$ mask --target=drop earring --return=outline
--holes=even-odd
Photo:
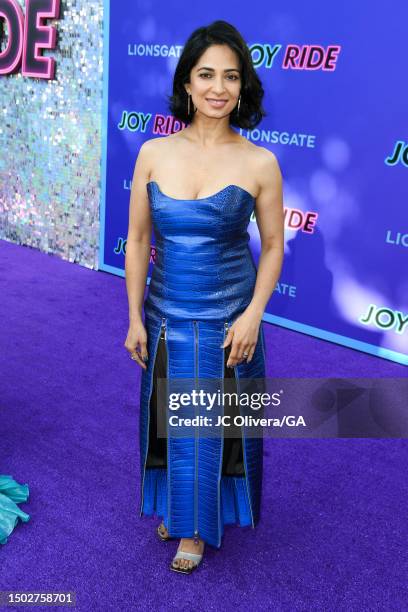
[[[191,94],[188,94],[188,98],[187,113],[189,117],[190,115],[191,110],[190,107],[190,98],[192,101],[192,97]],[[196,109],[193,104],[193,112],[197,111],[196,110]]]
[[[240,106],[241,100],[241,95],[239,95],[237,109],[237,115],[239,115]]]

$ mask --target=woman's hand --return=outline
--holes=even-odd
[[[142,368],[146,370],[148,366],[143,362],[148,360],[147,347],[147,333],[141,318],[140,320],[132,321],[130,324],[126,340],[124,345],[132,357]]]
[[[230,368],[245,360],[250,363],[254,353],[258,338],[260,324],[262,319],[262,315],[257,314],[248,307],[234,322],[229,329],[225,340],[222,346],[223,349],[232,342],[231,348],[227,364]],[[242,353],[247,353],[249,357],[244,357]]]

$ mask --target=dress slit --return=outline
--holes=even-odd
[[[157,400],[158,382],[158,378],[167,378],[167,352],[164,334],[164,330],[161,330],[153,371],[152,390],[149,407],[150,414],[149,423],[149,439],[147,460],[146,464],[146,468],[167,468],[167,443],[166,438],[158,437],[157,432],[158,419],[165,417],[165,410],[163,405],[159,405]]]
[[[163,404],[159,404],[157,396],[158,384],[158,378],[167,378],[167,350],[164,335],[164,331],[162,329],[157,352],[153,372],[152,390],[149,407],[150,412],[149,427],[149,441],[146,468],[167,468],[167,442],[166,438],[157,436],[158,425],[159,419],[166,419],[166,408]],[[223,445],[222,470],[222,476],[245,476],[244,468],[242,442],[242,437],[225,437]],[[231,344],[225,348],[225,357],[224,378],[229,379],[233,378],[235,381],[233,392],[236,391],[236,387],[235,373],[233,368],[228,368],[226,364],[231,348]],[[237,402],[225,405],[225,413],[231,416],[231,428],[233,428],[232,424],[234,415],[239,414]],[[165,431],[165,424],[161,423],[161,431]],[[240,428],[236,427],[234,429],[238,432]]]

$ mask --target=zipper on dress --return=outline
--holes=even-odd
[[[218,495],[218,516],[219,524],[218,531],[219,535],[218,546],[220,546],[221,540],[221,514],[220,489],[221,485],[220,483],[222,476],[222,470],[224,447],[224,430],[221,439],[220,461],[219,472]],[[225,388],[224,378],[225,366],[225,348],[222,348],[223,353],[221,378],[222,382],[222,389],[223,395]],[[223,344],[227,336],[228,332],[229,323],[224,321],[224,327]],[[224,415],[224,405],[223,407],[223,417]]]
[[[199,540],[198,523],[198,425],[195,428],[195,469],[194,492],[194,541],[197,545]],[[198,332],[197,321],[194,320],[193,323],[194,330],[195,350],[195,385],[197,388],[198,380]],[[197,409],[196,407],[195,416],[197,416]]]
[[[166,473],[167,483],[167,528],[169,535],[171,528],[171,514],[170,507],[171,509],[170,488],[169,484],[170,482],[170,448],[169,439],[170,441],[169,430],[168,407],[170,370],[169,367],[169,355],[167,343],[167,325],[166,327],[167,320],[162,317],[162,331],[165,344],[166,356],[166,389],[165,393],[166,403],[166,447],[167,455],[166,453],[167,461]]]
[[[252,501],[250,495],[248,484],[248,477],[246,456],[246,452],[244,438],[244,430],[242,425],[241,427],[241,437],[243,454],[244,462],[244,474],[245,482],[250,510],[251,514],[251,519],[252,527],[254,527],[253,512],[252,505]],[[237,373],[237,365],[233,366],[235,383],[236,383],[236,387],[238,399],[238,403],[239,413],[241,414],[240,404],[239,399],[239,388],[240,390],[239,381],[239,377]],[[226,325],[228,326],[228,322]]]
[[[166,318],[162,317],[162,321],[159,334],[158,334],[153,357],[153,363],[151,367],[151,376],[149,397],[147,403],[147,413],[148,417],[147,428],[147,441],[145,457],[144,464],[142,485],[141,492],[141,496],[140,517],[142,514],[144,499],[144,486],[146,470],[147,459],[149,450],[149,442],[150,420],[150,405],[153,386],[153,378],[155,365],[159,343],[163,336],[166,342]],[[167,371],[166,374],[167,377]]]
[[[161,338],[165,340],[167,339],[166,324],[166,320],[163,316],[161,326]]]

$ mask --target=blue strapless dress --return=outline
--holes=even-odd
[[[223,475],[222,469],[224,441],[222,437],[168,438],[166,443],[167,463],[165,469],[148,467],[150,413],[154,368],[158,353],[160,338],[164,338],[167,365],[166,375],[169,380],[177,378],[222,378],[225,371],[225,353],[221,347],[228,329],[251,301],[256,280],[256,268],[249,246],[248,224],[255,205],[255,198],[246,190],[236,185],[229,185],[212,196],[192,200],[171,198],[161,191],[156,181],[149,181],[147,186],[156,245],[156,259],[144,305],[145,323],[148,339],[147,347],[149,358],[146,370],[142,370],[140,398],[140,437],[141,493],[140,514],[160,516],[172,537],[199,537],[212,546],[220,547],[225,524],[233,523],[255,527],[259,519],[262,479],[263,439],[247,436],[242,426],[243,476]],[[240,378],[263,379],[265,375],[264,331],[262,322],[252,361],[244,361],[233,368],[238,391]]]
[[[29,494],[29,489],[27,484],[19,484],[9,475],[0,475],[0,544],[5,544],[9,535],[10,535],[17,524],[19,519],[23,522],[27,522],[30,516],[19,508],[17,504],[23,502],[27,501]]]

